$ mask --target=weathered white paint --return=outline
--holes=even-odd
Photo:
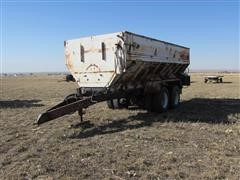
[[[119,32],[110,34],[93,36],[81,38],[79,39],[69,40],[65,42],[65,58],[67,67],[78,83],[80,87],[109,87],[118,79],[122,76],[126,77],[129,76],[134,76],[133,70],[138,71],[138,73],[144,72],[144,68],[148,68],[148,63],[165,63],[182,64],[189,65],[189,49],[185,47],[157,40],[128,32]],[[106,60],[102,60],[102,43],[104,43],[106,48]],[[84,62],[81,61],[81,45],[84,49]],[[132,61],[136,62],[136,67],[126,68]]]

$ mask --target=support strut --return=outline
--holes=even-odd
[[[93,101],[92,103],[91,97],[87,97],[82,99],[81,99],[71,103],[68,103],[64,101],[55,106],[48,110],[40,114],[35,122],[38,125],[49,121],[65,115],[68,114],[75,113],[73,112],[79,111],[79,114],[81,118],[81,122],[82,120],[82,108],[85,108],[95,103]]]
[[[39,124],[41,124],[52,120],[58,118],[67,114],[71,114],[77,111],[80,116],[81,123],[83,120],[83,108],[86,108],[90,106],[99,102],[107,100],[116,98],[125,97],[126,95],[125,93],[119,92],[117,93],[112,93],[100,94],[93,96],[78,96],[74,94],[67,96],[64,101],[51,108],[40,114],[35,122],[35,124],[41,125]]]

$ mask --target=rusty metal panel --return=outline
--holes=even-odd
[[[185,64],[189,64],[189,48],[162,41],[139,35],[133,33],[125,32],[125,37],[128,51],[127,54],[127,59],[131,60],[135,60],[138,61],[138,60],[150,62],[169,63]]]
[[[118,51],[116,44],[123,44],[122,40],[117,36],[121,36],[121,33],[115,33],[113,34],[103,35],[97,36],[93,36],[77,39],[65,41],[65,59],[67,67],[78,83],[80,87],[105,87],[109,85],[114,78],[116,74],[122,73],[123,69],[123,63],[118,60],[122,58],[121,60],[125,60]]]
[[[132,86],[141,85],[150,80],[157,80],[165,78],[174,77],[178,74],[183,73],[189,64],[189,48],[147,37],[128,32],[121,32],[103,35],[93,36],[77,39],[65,41],[65,58],[67,67],[78,83],[79,87],[103,87]]]

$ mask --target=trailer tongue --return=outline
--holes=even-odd
[[[40,124],[50,121],[65,115],[68,114],[74,113],[74,112],[78,111],[82,122],[82,108],[85,108],[91,105],[92,104],[94,104],[91,97],[87,97],[87,98],[77,100],[74,102],[69,103],[66,101],[64,101],[58,104],[45,112],[41,113],[38,117],[35,123],[39,125]]]
[[[80,117],[81,123],[83,120],[83,109],[88,107],[96,103],[108,100],[114,98],[120,98],[125,96],[125,93],[109,93],[103,94],[99,93],[98,95],[86,96],[79,95],[78,93],[76,94],[72,94],[68,96],[60,103],[51,108],[40,114],[35,122],[35,124],[41,125],[39,124],[41,124],[58,118],[68,114],[71,114],[77,111]]]

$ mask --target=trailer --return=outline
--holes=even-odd
[[[68,69],[78,84],[79,87],[76,92],[67,96],[62,102],[40,114],[34,123],[41,124],[46,122],[71,113],[78,111],[82,122],[83,110],[86,108],[98,102],[107,101],[108,107],[112,109],[127,108],[132,105],[136,105],[151,112],[164,112],[171,108],[176,108],[180,102],[180,96],[183,86],[190,86],[190,76],[185,71],[189,65],[190,61],[189,54],[190,49],[186,47],[163,41],[125,31],[122,32],[86,37],[64,41],[65,55],[65,62]]]

